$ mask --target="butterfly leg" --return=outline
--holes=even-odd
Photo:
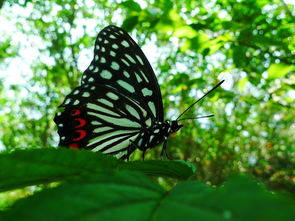
[[[142,157],[143,162],[144,161],[146,150],[143,150]]]
[[[137,146],[139,145],[137,145],[132,141],[130,140],[131,145],[128,146],[131,146],[132,146],[137,149],[141,149]],[[144,161],[146,150],[141,150],[143,151],[142,156],[142,160]],[[131,148],[132,147],[130,147],[130,148]]]
[[[167,137],[164,137],[164,140],[162,149],[161,154],[161,158],[163,159],[165,155],[166,158],[171,160],[172,159],[168,156],[167,151]]]

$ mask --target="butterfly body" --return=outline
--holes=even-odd
[[[149,148],[152,148],[166,141],[170,134],[174,133],[180,129],[183,125],[179,125],[177,121],[167,121],[169,120],[162,122],[154,122],[150,127],[142,129],[140,138],[137,143],[138,149],[144,151]]]

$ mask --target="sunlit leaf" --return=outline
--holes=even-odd
[[[282,63],[278,64],[272,64],[267,71],[268,73],[268,78],[270,79],[274,79],[283,77],[287,74],[292,70],[295,68],[295,66],[291,65],[287,65]]]
[[[248,81],[248,78],[243,78],[239,80],[237,84],[238,87],[240,91],[243,91]]]
[[[175,36],[178,37],[192,38],[196,36],[197,36],[197,32],[192,28],[189,26],[183,26],[176,28],[176,29],[174,33]]]

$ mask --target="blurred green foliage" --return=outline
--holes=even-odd
[[[186,121],[185,126],[177,136],[169,139],[168,150],[172,158],[184,160],[195,164],[197,168],[196,179],[211,185],[219,185],[231,174],[237,172],[250,172],[272,188],[295,193],[295,183],[294,168],[295,163],[294,92],[295,38],[294,5],[287,4],[282,0],[194,0],[122,1],[108,0],[52,1],[48,0],[40,1],[12,1],[6,0],[1,3],[0,19],[10,21],[14,24],[5,29],[14,29],[0,37],[1,82],[0,87],[0,132],[1,146],[6,149],[37,147],[48,147],[57,144],[58,139],[53,119],[57,107],[71,90],[78,85],[82,73],[92,59],[92,51],[96,35],[101,29],[111,23],[122,27],[131,34],[150,58],[161,87],[166,116],[175,117],[189,105],[220,80],[225,78],[226,84],[185,115],[191,117],[212,113],[216,116],[207,120]],[[14,60],[25,60],[30,57],[29,71],[14,66]],[[147,159],[158,159],[162,148],[156,148],[147,152]],[[20,83],[17,79],[9,83],[5,78],[13,76],[20,76],[25,83]],[[131,158],[139,160],[140,154],[136,153]],[[38,52],[31,54],[32,47]]]

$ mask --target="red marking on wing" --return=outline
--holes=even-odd
[[[76,130],[73,132],[79,133],[79,137],[75,138],[73,138],[73,141],[78,141],[82,139],[86,136],[86,131],[84,130]]]
[[[72,116],[76,116],[80,114],[81,112],[81,111],[77,109],[78,110],[73,110],[71,113]]]
[[[79,149],[79,147],[77,143],[73,143],[69,145],[69,147],[75,149]]]
[[[77,118],[73,120],[80,122],[78,123],[80,124],[74,127],[76,128],[83,127],[86,123],[87,122],[83,119],[81,118]]]

